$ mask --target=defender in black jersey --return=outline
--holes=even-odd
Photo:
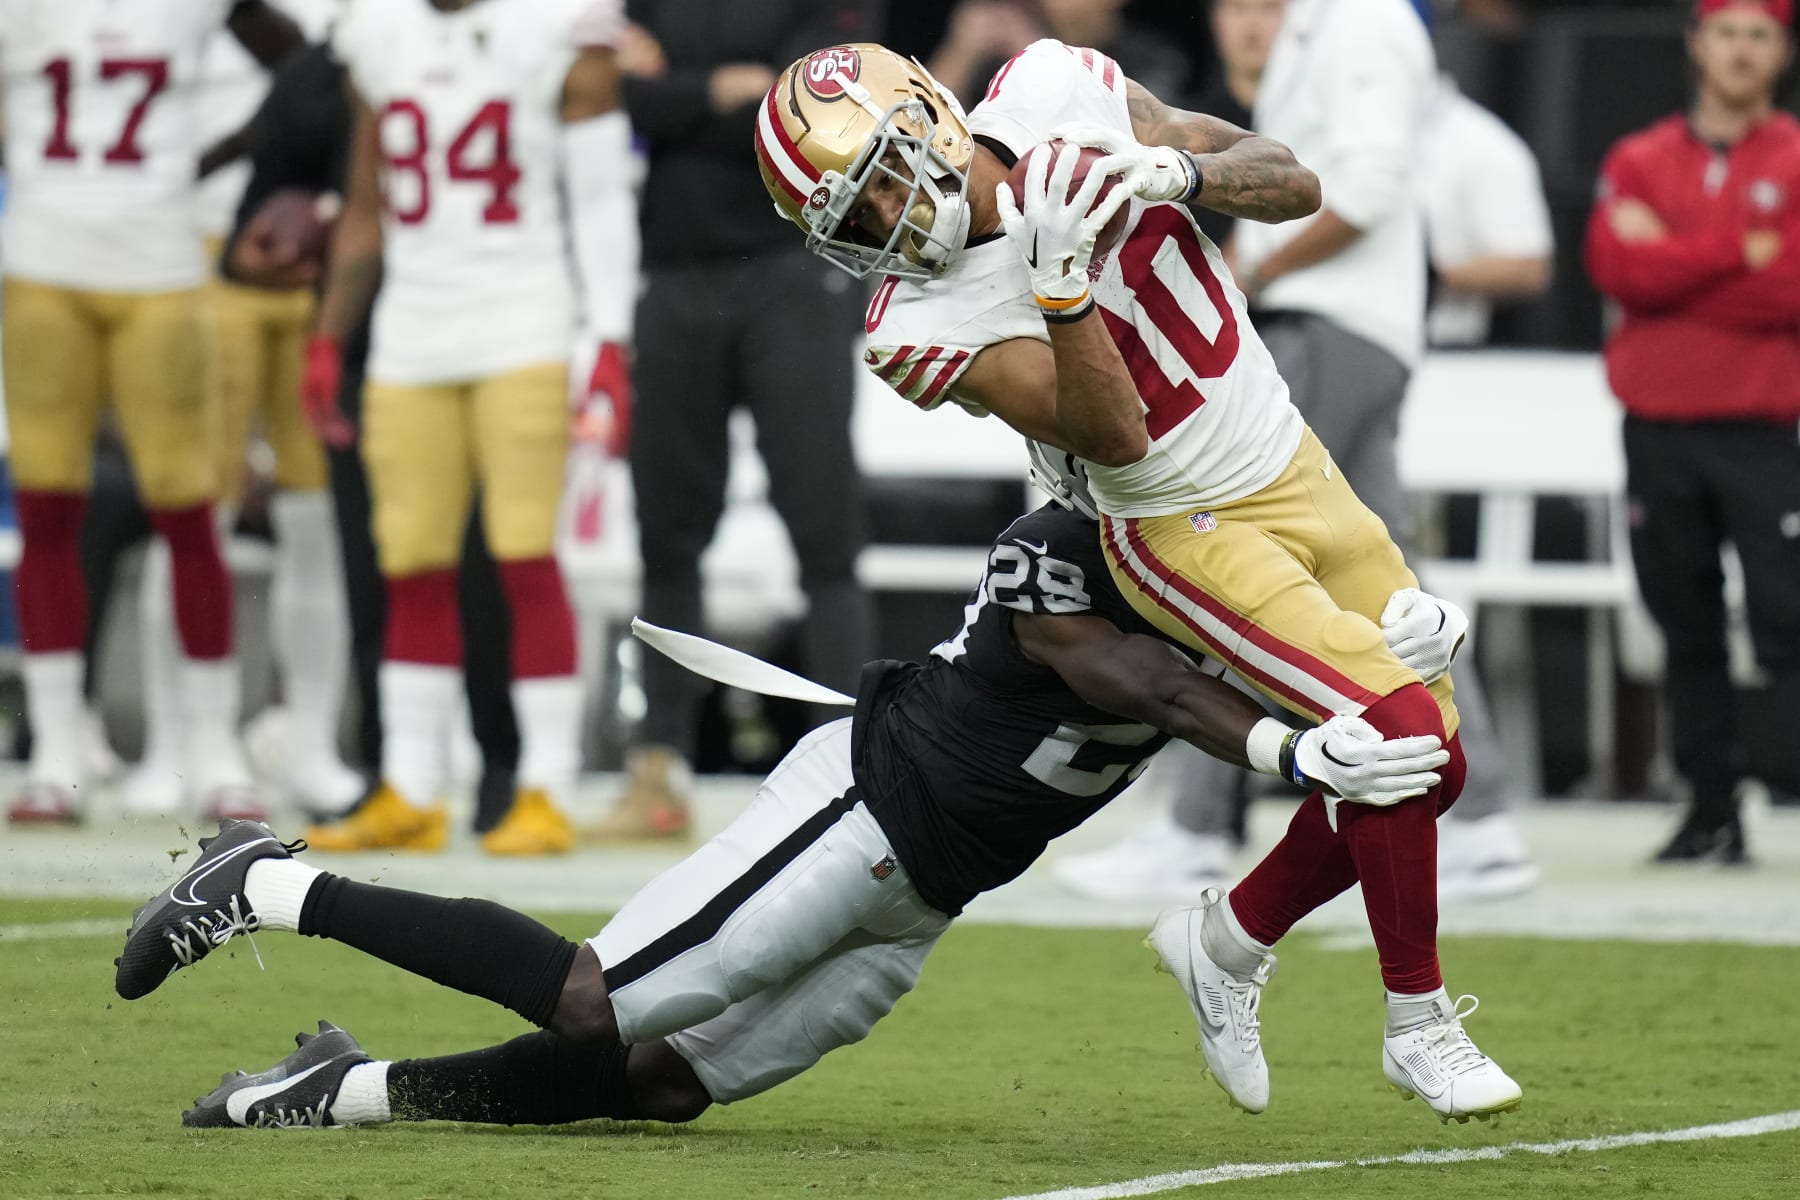
[[[579,947],[526,917],[481,900],[448,900],[357,883],[303,866],[266,827],[239,822],[222,831],[179,882],[139,913],[120,963],[119,992],[134,998],[240,931],[282,928],[345,942],[412,972],[513,1008],[543,1030],[491,1049],[431,1060],[376,1061],[335,1027],[271,1072],[230,1077],[188,1115],[189,1123],[330,1125],[420,1119],[552,1124],[601,1116],[687,1121],[709,1106],[757,1094],[805,1070],[831,1049],[860,1040],[914,983],[929,949],[971,896],[1017,877],[1047,845],[1121,792],[1172,735],[1232,761],[1315,781],[1346,799],[1387,804],[1433,787],[1446,756],[1433,737],[1386,742],[1354,717],[1295,734],[1138,618],[1112,584],[1092,519],[1052,504],[1016,521],[995,543],[960,630],[919,663],[876,662],[867,667],[854,715],[812,732],[768,776],[748,810],[721,834],[639,892],[595,939]]]

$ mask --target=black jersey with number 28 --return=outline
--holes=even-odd
[[[1133,611],[1110,579],[1094,521],[1052,504],[1019,519],[992,545],[982,580],[968,603],[962,630],[935,648],[925,664],[878,662],[866,667],[855,712],[853,756],[856,784],[924,900],[953,916],[975,895],[1013,879],[1040,856],[1048,842],[1078,825],[1122,791],[1167,741],[1167,734],[1092,707],[1077,696],[1052,669],[1026,658],[1014,640],[1013,614],[1098,615],[1129,633],[1161,636]]]

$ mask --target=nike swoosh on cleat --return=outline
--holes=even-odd
[[[207,877],[220,867],[229,863],[246,852],[275,839],[263,837],[236,848],[214,861],[184,876],[171,891],[171,899],[181,905],[191,907],[204,907],[208,902],[194,895],[194,885]],[[187,896],[181,894],[185,887]]]
[[[330,1061],[317,1064],[298,1074],[277,1082],[245,1088],[231,1094],[226,1101],[227,1113],[235,1123],[242,1125],[250,1108],[260,1100],[280,1093],[303,1081],[330,1064]]]

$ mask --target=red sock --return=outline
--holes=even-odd
[[[437,666],[460,667],[462,643],[455,568],[448,567],[386,580],[387,604],[384,652],[385,660]]]
[[[1419,824],[1418,813],[1446,810],[1460,794],[1466,774],[1466,762],[1458,736],[1446,744],[1452,760],[1439,770],[1442,778],[1434,807],[1431,794],[1389,810],[1345,803],[1336,807],[1340,833],[1330,830],[1321,795],[1316,791],[1299,807],[1284,838],[1229,895],[1233,911],[1246,932],[1263,943],[1272,945],[1306,915],[1359,881],[1359,863],[1372,870],[1386,870],[1386,882],[1377,879],[1372,900],[1369,880],[1363,879],[1365,902],[1381,954],[1385,982],[1391,990],[1416,994],[1440,987],[1435,948],[1436,908],[1435,822],[1429,823],[1429,857],[1421,864],[1419,854],[1403,855],[1397,876],[1395,858],[1381,825],[1382,814],[1405,814],[1406,828]],[[1433,701],[1428,715],[1414,696],[1389,704],[1412,689],[1402,689],[1362,715],[1387,736],[1398,736],[1401,720],[1430,721],[1441,735],[1441,717]],[[1397,902],[1403,915],[1409,905],[1429,904],[1418,922],[1395,916]],[[1348,835],[1353,826],[1359,829],[1354,842]],[[1410,835],[1416,842],[1422,835],[1414,828]],[[1408,888],[1394,886],[1402,878]],[[1422,889],[1425,901],[1414,898]]]
[[[80,532],[86,505],[85,494],[20,490],[14,498],[22,544],[15,580],[18,621],[25,650],[32,653],[79,651],[83,647],[88,621],[88,598],[79,555]]]
[[[1385,809],[1347,803],[1338,807],[1339,825],[1362,887],[1366,911],[1379,956],[1384,983],[1390,992],[1409,994],[1429,993],[1442,986],[1436,949],[1437,905],[1437,816],[1440,789]],[[1423,684],[1410,684],[1388,695],[1361,715],[1387,738],[1430,733],[1443,737],[1441,712]]]
[[[192,659],[219,660],[231,654],[233,630],[233,586],[221,552],[210,501],[182,509],[150,511],[151,523],[169,545],[173,580],[175,622],[186,654]]]
[[[577,660],[574,618],[557,562],[553,555],[538,558],[498,562],[498,570],[508,601],[512,627],[511,650],[513,678],[518,679],[569,676],[576,674]]]
[[[1303,801],[1279,844],[1228,894],[1232,909],[1246,932],[1266,945],[1273,945],[1301,918],[1356,883],[1356,868],[1343,838],[1329,827],[1321,792],[1315,791]],[[1340,823],[1345,809],[1355,806],[1339,804],[1338,811]]]

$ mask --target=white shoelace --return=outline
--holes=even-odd
[[[1426,1033],[1423,1040],[1446,1076],[1456,1076],[1480,1068],[1490,1061],[1473,1043],[1462,1027],[1461,1020],[1473,1014],[1479,1008],[1479,998],[1465,993],[1455,1001],[1450,1019],[1441,1023],[1437,1028]],[[1466,1010],[1461,1007],[1468,1000],[1469,1006]]]
[[[168,930],[167,936],[178,962],[183,966],[191,965],[215,948],[224,944],[237,934],[244,934],[249,941],[259,967],[266,970],[251,934],[261,925],[255,912],[246,912],[242,906],[242,897],[233,894],[227,907],[216,910],[212,913],[190,917]]]
[[[265,1110],[259,1113],[252,1127],[259,1128],[320,1128],[328,1126],[327,1117],[332,1096],[326,1093],[315,1107],[310,1108],[280,1109]]]
[[[1256,1052],[1260,1044],[1260,1022],[1258,1011],[1263,988],[1272,976],[1271,960],[1265,956],[1250,978],[1244,981],[1226,980],[1224,984],[1232,1011],[1234,1025],[1240,1036],[1245,1054]]]

